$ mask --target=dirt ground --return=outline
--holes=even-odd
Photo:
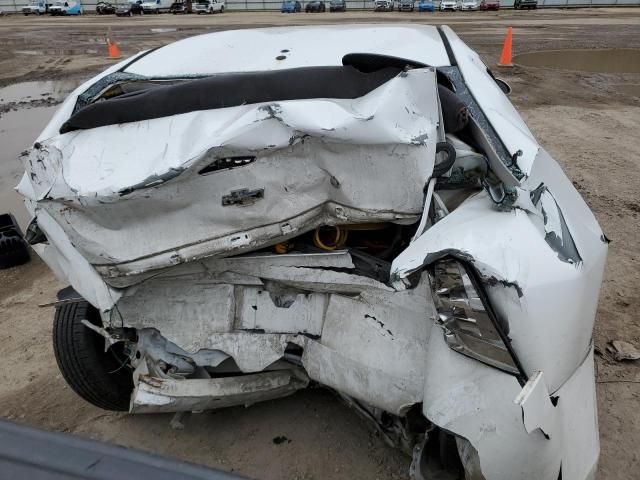
[[[159,453],[263,479],[318,479],[322,478],[373,479],[406,478],[410,459],[390,448],[331,393],[321,389],[308,390],[282,400],[192,416],[183,432],[170,429],[168,415],[132,416],[101,411],[82,401],[66,386],[55,364],[51,343],[52,309],[37,306],[53,299],[61,285],[38,259],[28,265],[0,272],[0,416],[51,430],[70,432]],[[76,83],[108,66],[104,38],[109,30],[125,56],[188,36],[222,29],[277,25],[365,22],[447,23],[491,65],[495,67],[507,25],[514,27],[514,53],[553,49],[640,48],[640,8],[521,11],[435,14],[350,12],[346,14],[229,13],[213,16],[150,16],[128,19],[109,17],[53,18],[0,17],[0,87],[26,81],[62,81]],[[610,340],[623,339],[640,347],[640,194],[640,67],[637,56],[622,63],[630,73],[585,73],[520,66],[498,73],[514,86],[511,98],[538,139],[560,163],[593,210],[611,242],[594,335],[597,350],[603,352]],[[601,445],[599,480],[637,479],[640,471],[640,363],[616,363],[604,353],[597,356],[597,383]],[[23,224],[26,218],[11,187],[19,180],[21,168],[15,157],[37,134],[52,113],[60,95],[48,92],[19,102],[0,98],[0,211],[13,210]],[[59,84],[42,84],[53,90]]]

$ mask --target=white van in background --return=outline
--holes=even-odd
[[[22,7],[22,12],[24,15],[35,14],[39,15],[47,12],[47,8],[44,0],[31,0],[28,4]]]
[[[145,14],[153,13],[158,14],[164,11],[168,12],[174,0],[152,0],[150,1],[145,1],[142,5],[143,10]]]

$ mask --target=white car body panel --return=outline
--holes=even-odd
[[[40,201],[40,206],[58,219],[76,247],[108,278],[171,266],[185,260],[246,250],[285,235],[291,237],[321,221],[340,223],[418,218],[422,209],[422,190],[433,165],[423,159],[434,157],[435,143],[420,140],[435,138],[438,119],[434,71],[425,69],[412,71],[355,100],[305,100],[241,106],[92,129],[52,137],[23,159],[26,168],[40,173],[31,181],[38,201],[50,196],[61,199],[77,197],[77,208],[62,208],[59,202]],[[239,223],[234,221],[236,209],[217,209],[211,218],[188,228],[181,226],[173,232],[166,232],[166,224],[178,225],[205,212],[210,201],[206,192],[213,188],[225,192],[245,188],[265,188],[268,193],[258,208]],[[148,183],[165,172],[186,172],[181,178],[191,184],[188,201],[181,208],[171,209],[158,216],[148,217],[148,189],[140,188],[126,195],[128,202],[117,202],[123,191]],[[197,174],[220,150],[226,155],[261,151],[257,161],[238,175],[238,169],[208,177]],[[408,187],[381,199],[374,188],[364,189],[361,181],[369,185],[394,180]],[[177,180],[168,189],[154,190],[154,201],[163,204],[178,194],[184,184]],[[282,197],[271,194],[282,189],[279,183],[285,171],[274,168],[275,163],[290,163],[286,173],[290,179],[281,194],[299,200],[282,203]],[[370,167],[370,159],[385,152],[375,167],[381,176],[361,178],[357,173]],[[395,101],[398,95],[411,100],[411,112]],[[328,170],[341,184],[340,193],[329,183]],[[125,230],[132,244],[118,241]],[[296,178],[307,175],[306,181],[300,185]],[[316,111],[313,120],[306,115],[306,111]],[[131,158],[139,158],[137,166],[131,165]],[[97,169],[104,171],[102,176],[92,175]],[[341,159],[346,156],[353,159],[345,164]],[[303,137],[309,139],[304,143],[295,140]],[[250,169],[252,180],[245,176]]]
[[[209,75],[226,72],[241,72],[275,70],[311,66],[329,66],[341,65],[342,57],[349,53],[374,53],[411,59],[433,66],[449,65],[447,54],[436,29],[432,27],[416,28],[397,26],[354,25],[345,30],[342,26],[322,26],[311,29],[296,27],[244,30],[242,42],[238,42],[238,31],[225,31],[217,33],[215,37],[192,37],[168,45],[144,57],[127,68],[126,72],[153,77],[170,77],[179,72],[185,76],[196,75]],[[289,50],[284,53],[285,59],[279,60],[275,58],[283,54],[281,50]],[[255,45],[260,45],[260,55],[256,55]],[[167,56],[173,59],[169,64],[166,60]],[[403,42],[398,42],[397,38],[403,38]],[[216,62],[211,62],[210,58],[216,58]],[[317,48],[320,43],[323,48]]]
[[[555,161],[540,146],[478,57],[448,27],[360,25],[280,28],[221,32],[183,40],[114,66],[76,89],[59,109],[30,151],[21,157],[27,171],[18,187],[46,240],[33,246],[54,272],[101,312],[105,328],[135,328],[137,339],[131,413],[190,411],[277,398],[303,388],[312,380],[336,390],[372,419],[379,412],[402,418],[418,404],[429,423],[454,435],[468,478],[554,480],[593,479],[599,452],[591,336],[608,243],[592,213]],[[338,66],[348,53],[371,53],[409,59],[432,67],[407,69],[363,96],[353,99],[314,98],[247,104],[59,133],[80,99],[94,84],[113,78],[162,79],[319,66]],[[520,371],[518,377],[453,350],[445,339],[429,267],[444,257],[455,258],[476,270],[488,303],[503,322]],[[476,104],[471,130],[485,154],[446,134],[461,159],[481,161],[513,201],[496,202],[486,184],[453,203],[433,177],[441,160],[435,148],[446,136],[435,66],[443,76],[459,74]],[[416,225],[415,232],[392,262],[389,282],[362,273],[356,250],[267,254],[260,248],[285,242],[319,226],[373,223]],[[256,158],[251,164],[206,175],[198,173],[216,157],[249,153]],[[264,198],[252,205],[220,206],[220,193],[264,187]],[[194,378],[194,368],[231,369],[244,375]],[[159,364],[174,366],[180,380],[165,375]],[[497,145],[510,157],[521,150],[515,165],[507,164]],[[453,67],[440,34],[449,41],[455,61]],[[455,168],[437,179],[452,181]]]

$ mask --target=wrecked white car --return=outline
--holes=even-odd
[[[99,407],[139,413],[193,411],[248,404],[288,395],[313,383],[333,389],[376,426],[388,441],[412,455],[414,478],[436,478],[566,480],[594,478],[599,451],[593,365],[592,330],[608,243],[592,213],[552,157],[538,144],[485,65],[448,27],[367,25],[227,31],[187,39],[138,55],[110,68],[73,91],[23,159],[26,174],[18,187],[33,217],[27,240],[56,274],[72,286],[59,294],[54,327],[55,354],[65,379],[80,396]]]

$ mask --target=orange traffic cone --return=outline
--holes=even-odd
[[[120,50],[115,42],[111,40],[111,26],[107,31],[107,50],[109,53],[109,59],[114,60],[120,59],[119,58],[123,55],[120,55]]]
[[[509,27],[507,33],[506,39],[505,40],[500,58],[499,66],[506,67],[513,67],[512,60],[512,27]]]
[[[108,58],[111,59],[120,59],[121,57],[121,53],[119,48],[115,42],[111,41],[111,39],[107,37],[108,54]]]

